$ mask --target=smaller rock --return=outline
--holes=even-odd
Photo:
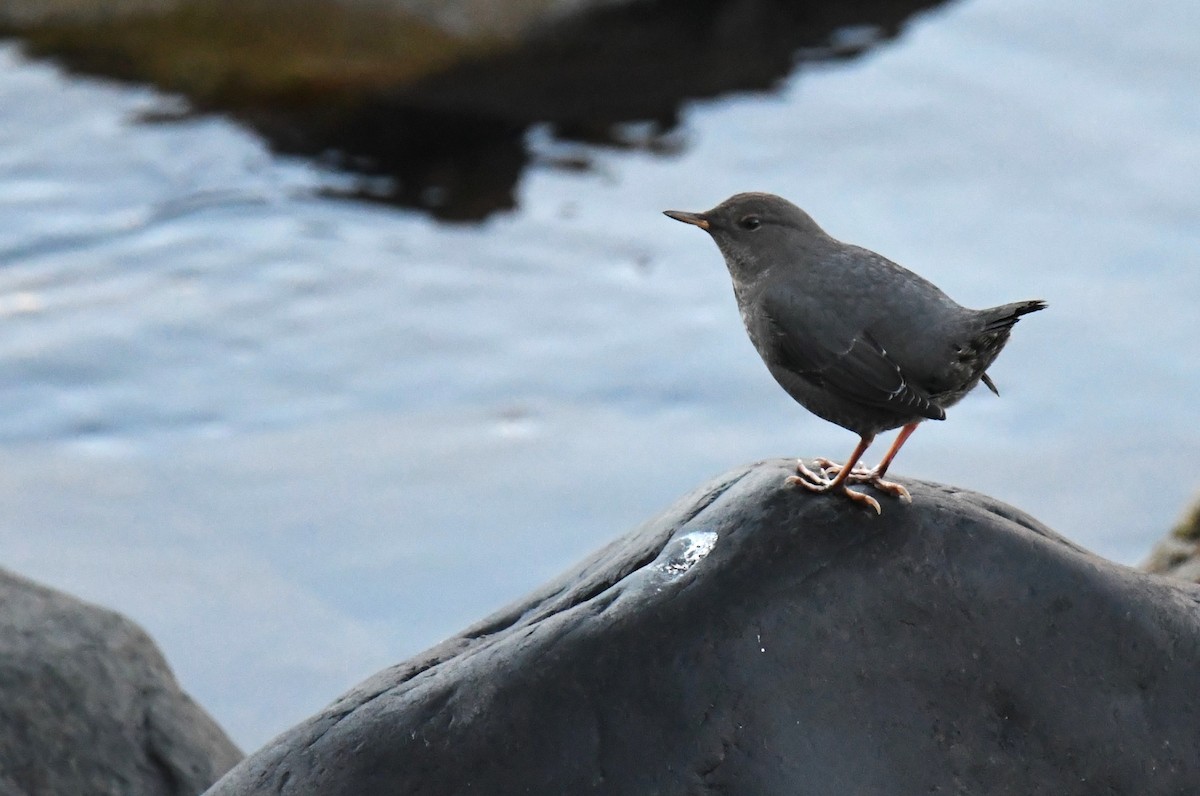
[[[1197,500],[1191,509],[1172,531],[1153,548],[1149,557],[1141,566],[1141,570],[1155,574],[1160,574],[1189,581],[1195,583],[1200,583],[1200,500]]]
[[[241,753],[207,713],[182,691],[150,636],[126,618],[0,569],[0,794],[87,794],[93,796],[191,796],[204,790],[242,758]]]

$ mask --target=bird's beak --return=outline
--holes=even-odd
[[[697,226],[705,230],[709,230],[710,224],[703,214],[694,213],[670,210],[668,210],[663,213],[672,219]]]

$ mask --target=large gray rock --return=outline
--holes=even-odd
[[[181,690],[152,639],[126,618],[0,570],[0,795],[34,794],[52,796],[190,796],[202,791],[243,757],[212,719]]]
[[[885,498],[882,517],[838,499],[783,487],[789,463],[773,461],[738,470],[703,487],[657,519],[602,550],[556,583],[411,661],[383,671],[248,758],[209,791],[215,796],[239,794],[739,794],[1181,794],[1200,790],[1200,588],[1131,571],[1088,553],[1016,510],[981,495],[911,480],[912,506]]]

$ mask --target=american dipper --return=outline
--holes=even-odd
[[[847,488],[851,484],[865,484],[910,502],[911,498],[903,485],[882,480],[889,466],[918,424],[927,419],[943,420],[947,410],[980,382],[999,395],[986,371],[1008,340],[1011,328],[1021,316],[1045,308],[1041,300],[1021,301],[979,311],[962,307],[926,279],[867,249],[840,242],[823,231],[804,211],[778,196],[764,193],[741,193],[704,213],[665,211],[666,216],[707,230],[719,247],[732,278],[735,296],[749,337],[775,379],[793,399],[818,416],[858,434],[861,440],[844,466],[820,457],[816,473],[798,461],[797,474],[785,482],[816,492],[838,492],[879,512],[880,505],[872,496]],[[871,470],[858,463],[877,433],[896,428],[902,429],[879,465]]]

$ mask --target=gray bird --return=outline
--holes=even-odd
[[[804,211],[780,197],[764,193],[744,193],[733,196],[707,213],[665,211],[666,216],[705,229],[718,245],[732,278],[735,296],[750,339],[776,380],[792,398],[816,415],[860,435],[860,442],[844,465],[817,458],[818,473],[798,461],[797,474],[786,481],[815,492],[839,492],[880,512],[880,504],[871,496],[847,487],[863,483],[910,502],[911,498],[904,486],[882,479],[903,444],[924,419],[944,420],[946,410],[981,382],[999,395],[986,371],[1009,339],[1011,329],[1021,316],[1045,308],[1045,301],[1029,300],[977,311],[959,305],[929,281],[872,251],[838,241],[822,230]],[[858,463],[877,433],[901,427],[897,438],[878,466],[870,470]]]

